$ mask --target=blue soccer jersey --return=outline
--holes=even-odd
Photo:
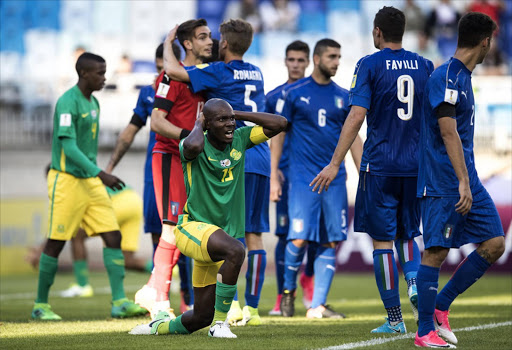
[[[387,48],[373,54],[360,59],[356,66],[350,93],[350,105],[363,107],[367,109],[367,138],[365,142],[361,164],[361,170],[384,176],[415,177],[418,172],[418,149],[421,113],[421,105],[423,101],[424,87],[429,76],[433,70],[433,63],[417,54],[403,49],[393,50]]]
[[[195,93],[205,91],[208,99],[215,98],[220,98],[225,100],[230,103],[234,110],[253,112],[265,112],[265,100],[263,76],[259,68],[249,63],[239,60],[234,60],[226,64],[223,62],[214,62],[210,64],[202,64],[186,68],[188,72],[192,88]],[[258,174],[270,177],[270,151],[267,143],[262,143],[246,151],[245,172]],[[245,122],[241,121],[237,121],[237,127],[246,126]],[[252,125],[251,122],[246,125]]]
[[[276,108],[282,108],[282,104],[284,103],[284,94],[285,88],[290,84],[284,83],[273,90],[266,95],[266,112],[268,113],[277,114]],[[287,177],[288,163],[288,137],[285,137],[281,158],[279,164],[279,168]]]
[[[282,111],[282,115],[286,118],[291,125],[287,134],[289,138],[289,169],[293,170],[289,172],[290,183],[297,181],[309,183],[330,161],[336,147],[342,126],[345,121],[349,111],[348,106],[348,91],[340,87],[332,81],[326,85],[317,84],[311,76],[298,81],[286,88],[286,95]],[[346,172],[344,162],[342,162],[338,175],[332,184],[344,184]]]
[[[154,100],[155,92],[152,86],[148,85],[141,88],[137,102],[136,106],[133,110],[134,114],[138,116],[141,120],[144,126],[146,124],[148,119],[151,115],[153,108],[153,104]],[[152,164],[151,157],[152,151],[156,141],[156,134],[151,130],[150,133],[147,150],[145,166],[145,173],[144,178],[145,182],[153,182],[152,173]]]
[[[475,193],[481,190],[482,186],[476,170],[473,149],[473,143],[475,118],[475,105],[471,79],[471,73],[462,62],[455,58],[451,59],[436,69],[428,81],[426,86],[423,110],[424,114],[421,131],[420,156],[420,163],[417,188],[417,196],[442,196],[459,197],[458,189],[459,183],[442,139],[438,122],[437,109],[444,102],[454,105],[456,109],[457,130],[461,141],[472,192]]]

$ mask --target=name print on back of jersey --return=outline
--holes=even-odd
[[[386,60],[386,69],[389,70],[391,66],[391,70],[398,70],[405,69],[418,70],[418,61],[416,60]]]

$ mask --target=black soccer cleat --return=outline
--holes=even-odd
[[[282,296],[280,307],[282,315],[282,316],[286,317],[290,317],[294,316],[295,310],[294,304],[295,298],[295,290],[290,291],[288,290],[284,290]]]

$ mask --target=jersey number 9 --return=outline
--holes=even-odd
[[[407,104],[407,114],[404,108],[397,108],[397,115],[401,120],[407,121],[411,119],[413,115],[414,91],[414,82],[411,76],[407,75],[401,75],[397,80],[397,97],[400,102]]]

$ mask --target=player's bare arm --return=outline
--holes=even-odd
[[[279,164],[282,154],[283,147],[286,134],[285,132],[281,132],[273,138],[270,145],[271,159],[271,165],[270,188],[270,200],[276,202],[281,199],[282,191],[282,182],[284,181],[284,177],[282,173],[279,168]]]
[[[110,174],[119,162],[130,147],[133,142],[135,136],[140,129],[140,127],[131,123],[130,122],[123,130],[119,135],[114,149],[108,164],[105,170],[105,172]]]
[[[350,148],[351,155],[357,170],[358,171],[359,171],[362,157],[363,149],[363,142],[360,136],[358,135],[357,135],[351,147]]]
[[[167,111],[154,108],[151,114],[151,130],[158,134],[171,139],[180,139],[181,134],[184,129],[177,126],[167,120],[166,117],[168,113]]]
[[[180,65],[178,60],[174,54],[172,48],[172,44],[176,38],[177,29],[179,28],[177,24],[168,34],[164,42],[164,69],[167,75],[173,80],[183,82],[190,82],[189,76],[187,72],[184,67]]]
[[[187,160],[191,160],[195,159],[204,149],[204,116],[201,112],[199,117],[196,121],[193,129],[191,132],[183,142],[183,154]]]
[[[316,176],[310,184],[310,186],[314,186],[312,191],[318,190],[319,195],[325,187],[326,192],[327,191],[331,182],[335,179],[339,171],[339,168],[347,153],[357,136],[366,115],[367,109],[359,106],[352,106],[348,116],[344,124],[334,153],[329,164]]]
[[[233,111],[235,115],[235,119],[240,120],[249,121],[254,123],[263,127],[263,132],[269,139],[275,136],[286,129],[288,123],[287,122],[286,118],[278,115],[268,113],[258,112],[253,112]]]
[[[456,119],[449,117],[442,117],[438,119],[441,135],[447,151],[447,153],[454,169],[456,175],[459,182],[459,188],[460,200],[455,204],[456,211],[462,215],[466,215],[471,209],[473,199],[469,183],[469,178],[465,161],[460,137],[457,131],[457,124]]]

